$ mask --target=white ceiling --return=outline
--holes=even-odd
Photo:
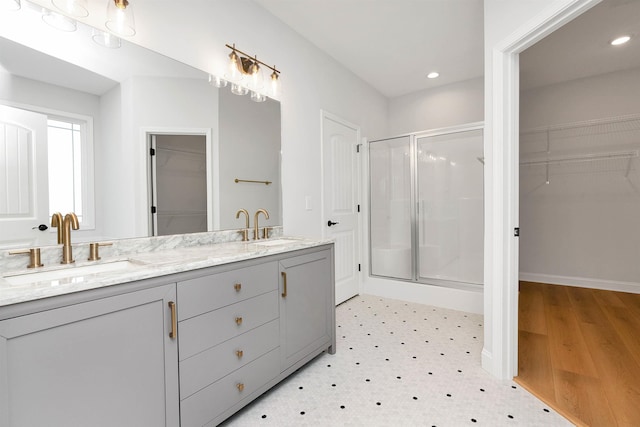
[[[253,0],[259,4],[387,97],[394,97],[424,89],[483,76],[483,0]],[[427,79],[425,75],[432,71],[438,71],[441,76],[436,79]]]
[[[421,90],[483,76],[483,0],[253,0],[259,4],[387,97],[394,97]],[[521,87],[525,89],[623,69],[640,67],[640,0],[606,0],[530,48],[521,55]],[[617,35],[626,32],[638,36],[626,45],[614,48],[607,43]],[[432,81],[424,76],[433,70],[440,72],[440,77]]]

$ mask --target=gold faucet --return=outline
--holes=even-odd
[[[51,227],[56,227],[57,229],[57,243],[59,244],[63,243],[63,218],[61,212],[57,212],[52,214],[51,223]]]
[[[258,209],[255,214],[254,217],[254,240],[258,240],[260,239],[259,234],[258,217],[260,213],[263,213],[266,219],[269,219],[269,213],[264,209]]]
[[[246,218],[245,219],[245,227],[242,231],[241,229],[242,237],[243,235],[242,241],[248,241],[248,232],[250,227],[249,220],[249,214],[247,210],[245,209],[241,209],[237,211],[236,215],[236,219],[238,219],[241,213],[244,213]]]
[[[75,262],[73,258],[72,252],[71,239],[71,229],[78,230],[79,228],[79,223],[76,214],[72,212],[65,215],[63,223],[63,237],[62,235],[63,251],[62,264],[70,264]]]

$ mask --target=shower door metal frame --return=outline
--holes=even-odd
[[[402,137],[409,137],[409,144],[410,198],[411,262],[411,279],[400,278],[372,273],[371,220],[372,211],[371,207],[372,199],[371,194],[370,175],[368,180],[369,226],[368,234],[369,250],[369,276],[374,277],[385,278],[399,281],[424,284],[466,290],[481,290],[484,285],[440,279],[420,277],[420,269],[419,227],[418,220],[419,216],[418,181],[417,140],[421,138],[425,138],[479,130],[484,131],[484,122],[475,122],[467,124],[435,129],[369,141],[369,146],[374,143]],[[369,173],[371,172],[369,157]]]

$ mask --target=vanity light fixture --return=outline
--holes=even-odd
[[[108,0],[107,13],[107,20],[104,25],[112,32],[120,36],[129,37],[135,35],[135,25],[133,11],[131,6],[128,0]]]
[[[20,9],[21,7],[21,1],[19,0],[0,0],[0,10],[5,10],[16,11]]]
[[[71,16],[76,18],[80,18],[87,17],[89,14],[87,3],[87,0],[51,0],[52,4],[61,11]]]
[[[209,82],[216,87],[222,87],[226,84],[225,80],[231,82],[231,92],[237,95],[244,95],[251,92],[251,99],[256,102],[264,102],[268,96],[274,97],[278,95],[279,87],[279,76],[280,72],[275,66],[271,66],[257,59],[257,56],[251,56],[236,48],[235,44],[230,45],[225,46],[230,49],[228,71],[225,75],[224,79],[213,76],[209,76]],[[264,76],[261,67],[261,65],[271,70],[270,81],[269,87],[265,88],[264,81]]]
[[[435,78],[439,77],[439,73],[434,71],[427,74],[427,78],[431,79],[435,79]]]
[[[631,36],[625,35],[626,36],[622,36],[615,39],[610,42],[611,45],[616,46],[624,44],[628,42],[631,38]]]

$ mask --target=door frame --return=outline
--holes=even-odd
[[[518,372],[518,281],[519,277],[518,240],[513,234],[513,229],[518,226],[519,198],[519,54],[549,34],[603,0],[568,0],[562,4],[552,4],[491,48],[491,104],[490,116],[486,122],[484,141],[485,159],[485,188],[488,201],[485,205],[485,257],[484,270],[485,292],[484,298],[485,326],[485,343],[482,353],[482,366],[494,376],[506,380],[511,380]]]
[[[321,223],[324,224],[330,219],[325,216],[325,189],[324,185],[325,181],[325,164],[323,144],[324,142],[324,121],[327,119],[337,122],[356,131],[356,139],[359,145],[359,151],[360,155],[356,156],[357,164],[357,169],[354,173],[357,198],[360,206],[360,215],[356,215],[358,238],[356,243],[359,257],[359,262],[361,266],[360,273],[364,271],[365,266],[363,262],[364,234],[362,217],[366,214],[363,199],[363,181],[362,177],[363,169],[363,159],[365,155],[366,139],[361,136],[361,127],[344,119],[337,115],[322,109],[320,111],[320,168],[321,173],[320,180],[321,184],[320,197]],[[363,290],[363,274],[357,274],[358,288],[358,294],[361,294]],[[326,238],[326,227],[322,227],[322,237]]]
[[[142,208],[149,236],[153,234],[153,218],[151,211],[153,196],[153,191],[151,179],[152,161],[149,154],[151,147],[151,140],[154,135],[187,135],[205,136],[207,195],[207,231],[218,229],[220,224],[220,197],[219,160],[219,143],[212,139],[212,132],[210,128],[178,128],[156,127],[141,128],[141,137],[144,142],[139,155],[146,160],[139,163],[147,166],[139,170],[140,194],[146,194],[145,204]]]

